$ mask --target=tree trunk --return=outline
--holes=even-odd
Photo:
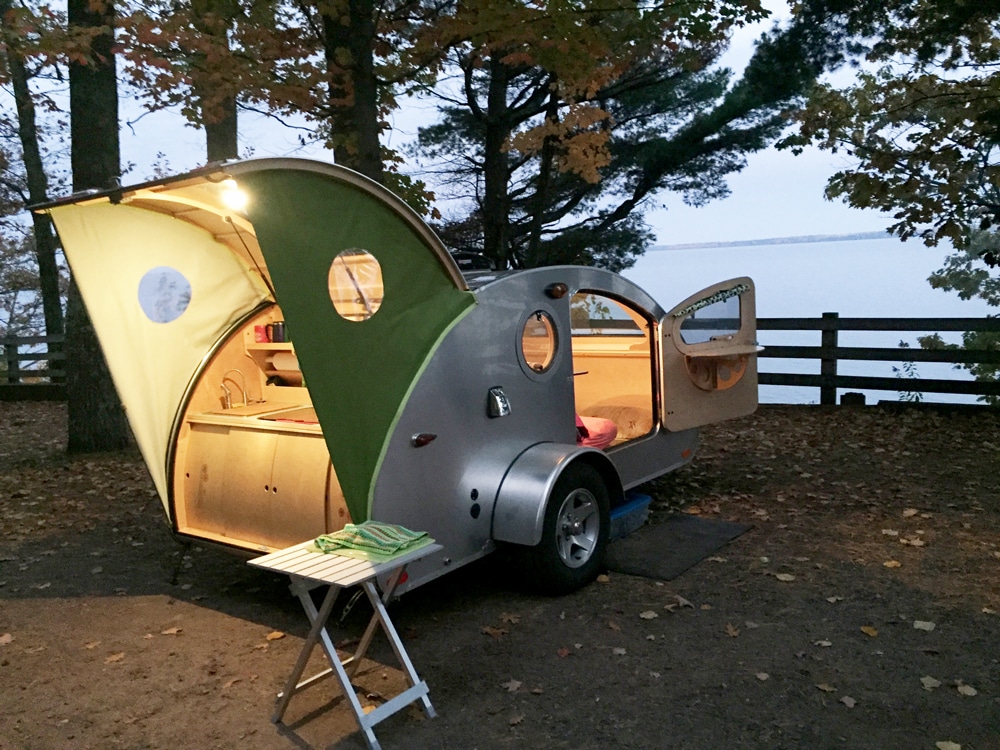
[[[539,169],[535,187],[535,193],[531,199],[532,215],[529,227],[528,240],[524,253],[526,267],[536,267],[544,264],[540,258],[541,236],[545,215],[545,209],[550,205],[550,190],[555,162],[555,136],[547,135],[543,141],[539,162]],[[553,78],[550,82],[551,92],[545,114],[546,120],[554,123],[558,120],[560,99]]]
[[[19,50],[8,41],[6,58],[17,111],[19,139],[22,147],[30,204],[38,204],[47,201],[47,177],[44,170],[39,145],[34,102],[30,91],[27,71]],[[32,213],[36,257],[38,266],[46,333],[50,336],[62,335],[64,331],[64,322],[60,294],[58,265],[56,259],[57,242],[50,218],[44,214]],[[12,0],[0,0],[0,13],[6,26],[6,14],[12,9]],[[49,345],[50,352],[57,350],[59,345]]]
[[[217,122],[203,121],[206,132],[207,162],[219,161],[238,158],[238,130],[236,97],[227,97],[222,104],[225,115]]]
[[[89,63],[71,62],[69,68],[71,131],[71,158],[74,190],[113,187],[120,179],[117,84],[113,42],[114,6],[111,0],[95,4],[90,0],[68,0],[68,20],[70,25],[100,30],[91,43],[91,59]],[[119,451],[129,444],[129,431],[92,325],[75,284],[71,282],[67,305],[67,334],[66,349],[69,444],[69,452]]]
[[[331,138],[337,162],[381,183],[383,179],[378,102],[379,84],[375,73],[374,52],[376,30],[374,0],[345,0],[323,15],[325,55],[329,80]]]
[[[510,171],[507,152],[503,149],[510,133],[507,96],[508,84],[508,67],[496,59],[500,55],[495,55],[491,65],[485,124],[484,161],[484,191],[482,208],[484,241],[484,254],[493,261],[497,269],[518,266],[517,259],[510,254],[508,225],[509,217],[509,187]]]
[[[207,163],[238,158],[237,92],[211,91],[205,87],[195,88],[200,102],[202,124],[206,132]],[[231,59],[230,33],[240,4],[229,0],[197,0],[191,3],[192,22],[201,34],[211,37],[221,57],[214,63],[223,69],[227,63],[226,56]],[[200,59],[195,64],[205,65],[204,59]]]

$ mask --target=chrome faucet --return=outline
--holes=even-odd
[[[237,373],[240,377],[240,388],[242,396],[242,402],[241,406],[245,407],[248,405],[247,398],[247,394],[245,377],[242,371],[238,369],[230,369],[224,373],[222,380],[221,387],[224,392],[224,409],[232,409],[232,394],[230,389],[225,382],[230,373]]]

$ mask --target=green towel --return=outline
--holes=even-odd
[[[367,521],[361,524],[347,524],[342,530],[316,538],[311,549],[316,552],[341,555],[373,562],[385,562],[433,542],[426,532],[413,531],[401,526],[373,521]]]

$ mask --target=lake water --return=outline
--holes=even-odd
[[[843,317],[982,317],[1000,312],[980,300],[963,301],[955,294],[932,289],[926,278],[943,264],[948,248],[929,249],[914,241],[906,243],[888,238],[708,248],[650,250],[623,274],[640,285],[667,309],[706,286],[736,276],[750,276],[756,284],[757,317],[819,317],[825,312],[837,312]],[[918,332],[840,332],[841,346],[897,346],[902,339],[916,349]],[[760,386],[761,403],[819,403],[819,390],[812,388]],[[763,331],[759,336],[761,345],[819,345],[820,332]],[[893,363],[840,361],[837,365],[841,374],[893,377]],[[818,373],[819,361],[760,360],[760,371]],[[918,376],[926,378],[970,379],[970,375],[947,364],[917,363]],[[924,401],[975,403],[976,397],[925,393]],[[888,391],[865,391],[867,403],[899,399],[900,393]],[[941,333],[946,341],[960,343],[961,333]]]

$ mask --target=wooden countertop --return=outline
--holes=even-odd
[[[322,431],[312,407],[303,405],[270,403],[266,402],[190,415],[187,421],[191,424],[198,424],[233,427],[244,429],[264,430],[287,433],[291,432],[315,435],[321,435]]]

